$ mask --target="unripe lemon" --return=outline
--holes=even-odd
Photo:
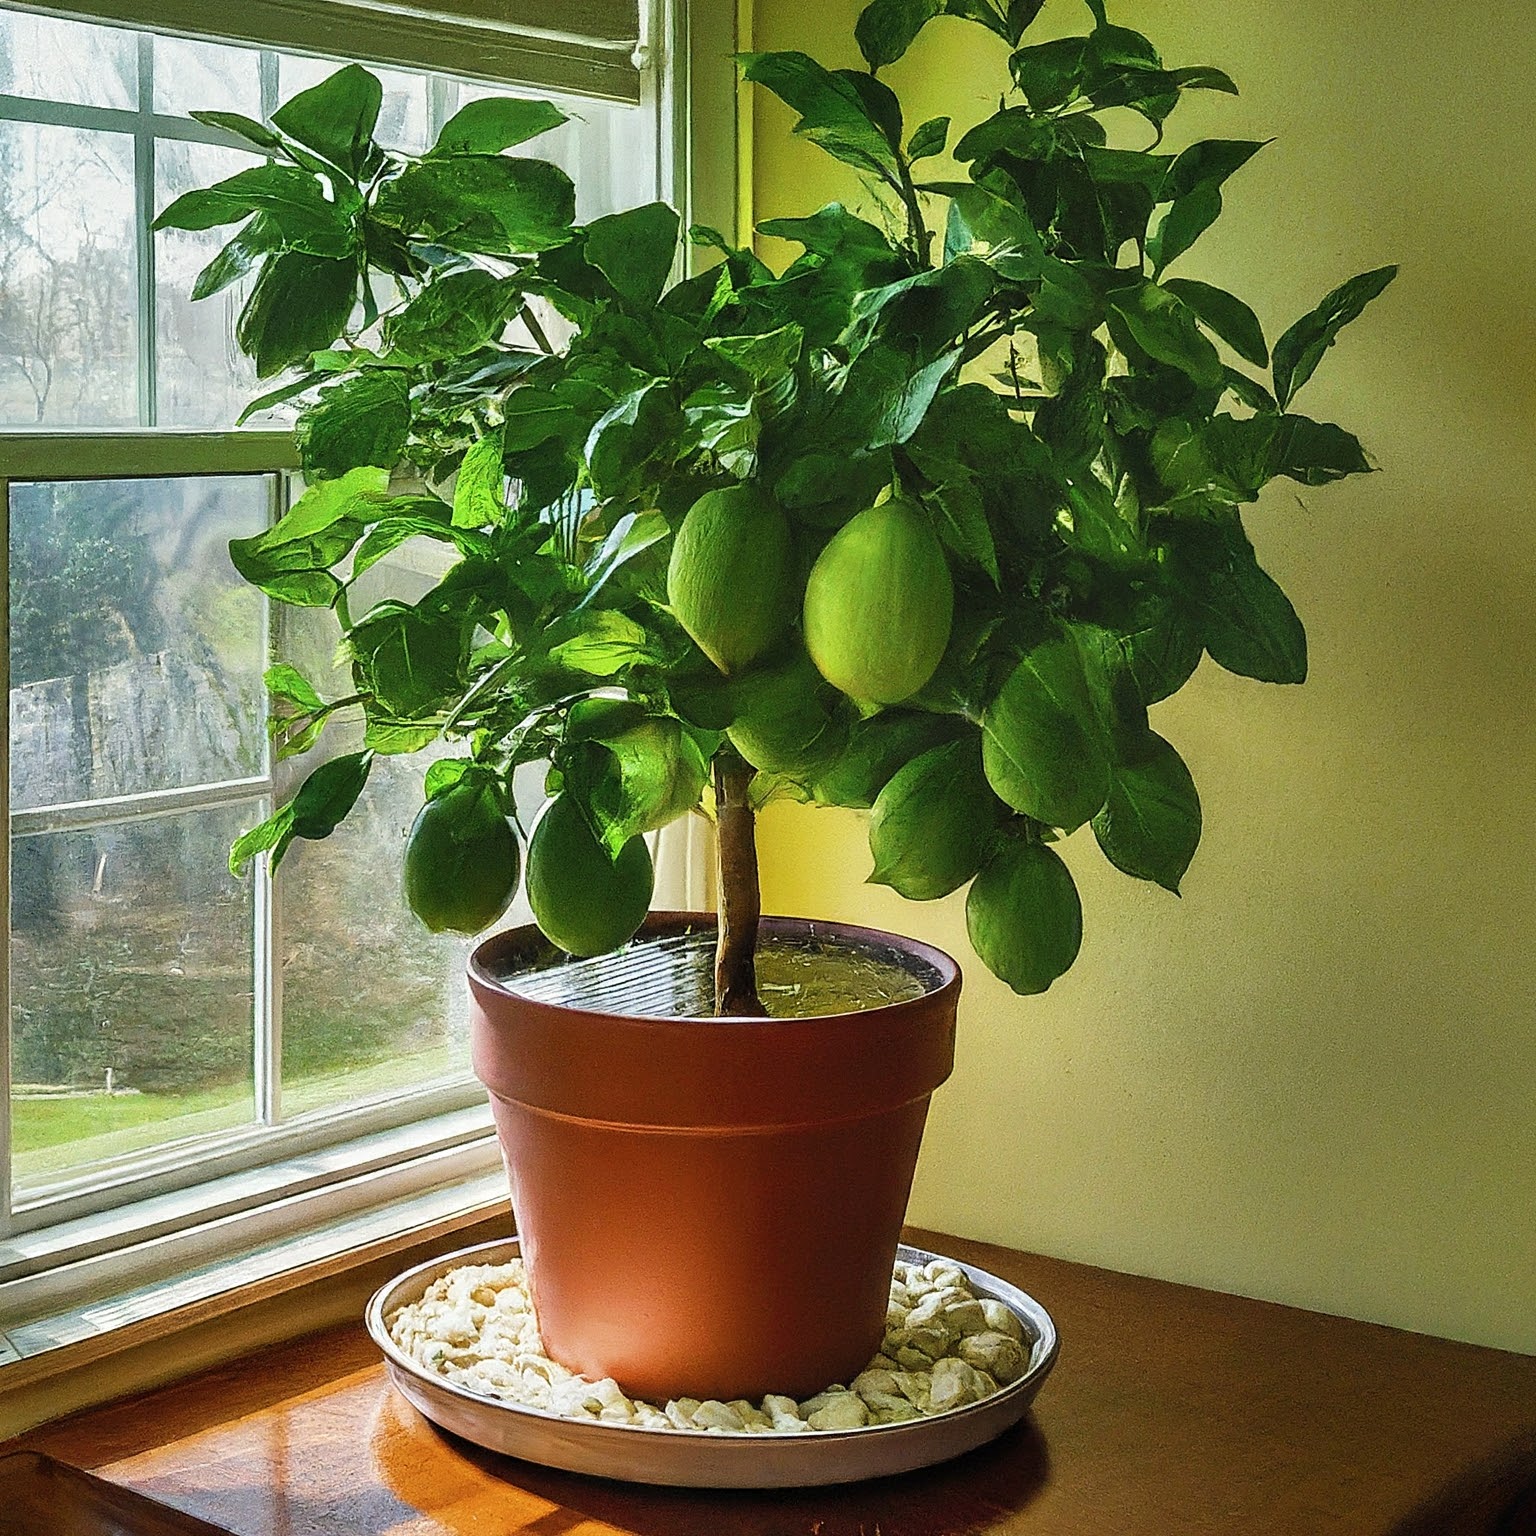
[[[820,673],[850,697],[879,704],[896,704],[920,690],[934,674],[948,643],[953,613],[953,585],[944,553],[923,511],[911,500],[898,496],[856,515],[826,545],[810,573],[803,607],[806,644]]]
[[[403,866],[403,890],[410,908],[431,931],[475,935],[503,915],[516,893],[520,871],[520,851],[516,836],[487,784],[471,777],[426,803],[417,814],[408,837]]]
[[[1058,854],[1042,844],[1014,842],[997,853],[972,883],[966,906],[968,936],[975,951],[991,971],[1019,994],[1040,994],[1071,967],[1079,951],[1082,934],[1082,909],[1073,878]]]
[[[615,861],[611,861],[574,802],[562,794],[550,802],[533,829],[529,850],[527,893],[537,925],[551,941],[574,956],[586,957],[605,953],[622,945],[635,933],[648,912],[653,888],[653,869],[649,851],[641,835],[630,838]]]
[[[792,617],[795,590],[792,536],[786,517],[773,502],[752,487],[737,485],[707,492],[694,503],[676,533],[668,571],[668,601],[679,622],[720,671],[733,673],[766,652],[784,632]]]

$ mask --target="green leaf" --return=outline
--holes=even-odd
[[[575,791],[590,810],[598,837],[614,858],[631,837],[660,828],[696,806],[708,777],[708,766],[696,742],[674,717],[641,716],[639,723],[627,723],[620,713],[603,708],[618,701],[585,700],[572,707],[566,740],[575,735],[583,745],[561,757],[568,790]],[[595,712],[613,719],[620,729],[588,725],[582,716]]]
[[[189,115],[196,121],[234,135],[264,151],[282,150],[282,139],[268,127],[241,114],[223,111],[193,110]]]
[[[312,685],[296,668],[289,664],[278,664],[268,669],[264,674],[264,684],[270,696],[296,705],[306,712],[323,709],[324,701]]]
[[[1227,291],[1203,282],[1187,279],[1170,279],[1163,285],[1193,310],[1201,322],[1222,339],[1247,361],[1259,367],[1268,366],[1269,354],[1260,322],[1248,305]]]
[[[627,477],[666,444],[676,416],[668,380],[655,379],[624,395],[597,420],[588,437],[585,450],[592,486],[600,497],[616,494]]]
[[[854,360],[845,377],[834,429],[860,441],[867,450],[904,442],[916,432],[941,385],[959,363],[959,349],[946,353],[914,372],[910,361],[897,351],[881,346],[869,346]]]
[[[907,144],[906,152],[909,162],[942,154],[947,143],[951,120],[947,115],[926,120],[914,130]]]
[[[1002,586],[994,537],[986,515],[983,499],[970,474],[957,465],[937,486],[929,502],[936,510],[935,525],[943,541],[958,554],[981,565],[996,587]]]
[[[222,290],[246,274],[255,263],[282,246],[282,236],[275,223],[263,214],[258,214],[202,269],[194,283],[191,296],[194,301],[208,297]]]
[[[321,183],[310,173],[293,167],[269,163],[245,169],[209,188],[191,190],[172,202],[156,219],[152,228],[198,231],[239,221],[254,213],[265,214],[287,248],[316,256],[339,257],[351,252],[357,239],[350,219],[341,207],[326,198]]]
[[[237,322],[236,336],[241,349],[253,360],[258,378],[266,378],[330,346],[345,330],[357,298],[358,272],[355,262],[285,252],[268,260]]]
[[[823,804],[860,808],[871,808],[880,793],[902,766],[969,728],[954,717],[916,711],[887,709],[856,723],[837,759],[816,779],[812,787],[815,800]]]
[[[1082,906],[1070,873],[1055,851],[1035,842],[1009,841],[978,875],[967,898],[967,931],[973,947],[989,969],[1021,996],[1042,993],[1074,964],[1082,939]]]
[[[518,286],[478,267],[436,275],[403,309],[384,319],[382,336],[385,347],[402,361],[418,362],[461,357],[498,338],[511,311],[522,301]]]
[[[1079,94],[1084,82],[1084,57],[1089,45],[1089,38],[1078,36],[1058,39],[1017,50],[1010,58],[1010,68],[1016,85],[1025,96],[1032,110],[1039,113],[1050,112],[1066,105]]]
[[[597,219],[586,226],[585,259],[601,271],[619,294],[634,308],[645,311],[657,304],[676,260],[679,221],[676,213],[664,203],[654,202]]]
[[[231,561],[241,576],[271,596],[298,606],[329,606],[342,585],[329,569],[348,554],[362,535],[366,515],[373,510],[368,496],[382,492],[388,482],[386,472],[369,466],[311,487],[273,527],[251,538],[230,541]]]
[[[1157,228],[1148,237],[1146,250],[1155,274],[1159,274],[1190,247],[1219,217],[1223,208],[1221,193],[1216,186],[1203,185],[1170,204]]]
[[[354,806],[368,780],[372,764],[372,753],[366,750],[341,755],[319,765],[304,782],[291,802],[293,835],[310,840],[321,840],[328,837]]]
[[[1220,188],[1227,178],[1249,161],[1268,141],[1205,140],[1193,144],[1180,153],[1169,166],[1158,192],[1158,200],[1172,204],[1147,243],[1147,253],[1157,274],[1186,251],[1220,216],[1223,206]]]
[[[537,253],[568,241],[575,213],[574,188],[568,175],[558,167],[543,161],[493,155],[455,155],[421,162],[381,186],[375,202],[375,217],[406,235],[428,240],[461,252],[497,254]]]
[[[648,636],[638,623],[617,611],[608,609],[590,609],[552,626],[549,658],[558,666],[593,676],[605,677],[614,676],[629,666],[651,658]]]
[[[996,276],[988,263],[972,255],[960,255],[940,266],[856,296],[842,341],[851,353],[857,354],[877,338],[914,341],[921,355],[931,357],[958,343],[996,287]]]
[[[272,851],[271,869],[277,868],[293,836],[293,812],[291,806],[285,805],[261,823],[237,837],[230,850],[228,865],[230,874],[237,878],[241,876],[252,859],[262,852]]]
[[[497,429],[481,437],[469,448],[458,470],[453,496],[452,525],[462,529],[475,529],[500,526],[506,514],[502,432]]]
[[[411,418],[407,377],[391,370],[370,369],[320,391],[316,400],[300,412],[295,434],[306,479],[311,480],[335,478],[363,465],[392,469],[403,453]]]
[[[548,101],[501,97],[473,101],[460,108],[445,124],[429,154],[434,157],[458,154],[496,154],[551,130],[568,121],[567,115]]]
[[[1273,356],[1273,375],[1277,400],[1282,410],[1312,375],[1326,350],[1333,345],[1342,327],[1359,316],[1370,301],[1379,296],[1396,276],[1398,267],[1391,264],[1356,276],[1329,293],[1314,310],[1291,326],[1276,343]]]
[[[1177,155],[1169,167],[1159,192],[1159,202],[1170,202],[1189,195],[1201,187],[1219,187],[1270,141],[1204,140],[1191,145]]]
[[[1201,833],[1201,806],[1191,773],[1172,744],[1149,730],[1139,752],[1113,766],[1107,802],[1092,823],[1097,842],[1111,863],[1128,875],[1157,883],[1175,894],[1198,846]]]
[[[449,520],[449,509],[435,498],[416,497],[381,503],[379,509],[383,514],[354,553],[351,579],[354,583],[364,572],[412,537],[424,536],[442,543],[452,543],[462,555],[489,559],[492,548],[490,540],[476,530],[454,526]],[[414,510],[399,512],[387,511],[392,505],[403,505]]]
[[[872,0],[859,15],[855,27],[855,37],[861,52],[872,71],[894,62],[903,56],[924,26],[943,11],[943,0]]]
[[[868,834],[874,867],[868,882],[890,886],[909,900],[931,900],[947,895],[968,881],[980,867],[1002,810],[983,773],[977,736],[972,736],[937,747],[906,764],[884,785],[875,801]]]
[[[1152,358],[1179,369],[1203,387],[1216,387],[1224,382],[1224,371],[1214,345],[1197,329],[1191,312],[1174,294],[1154,283],[1144,282],[1115,294],[1109,300],[1110,317],[1119,316],[1133,341]]]
[[[1000,798],[1015,809],[1046,824],[1072,830],[1089,820],[1102,807],[1108,792],[1109,760],[1096,723],[1080,653],[1070,638],[1062,636],[1037,644],[1023,657],[983,715],[983,759],[987,778]]]
[[[829,71],[801,52],[740,54],[745,79],[764,85],[800,115],[793,131],[815,143],[839,159],[898,188],[902,185],[897,150],[900,140],[900,110],[890,92],[871,76],[859,76],[851,71]]]
[[[236,426],[242,426],[254,416],[307,391],[323,381],[327,376],[319,372],[309,372],[266,392],[246,405],[236,420]]]
[[[1131,495],[1121,500],[1089,473],[1073,481],[1068,488],[1069,515],[1072,546],[1116,568],[1134,568],[1146,562],[1148,553],[1140,524],[1139,511],[1129,479],[1124,483]]]
[[[1043,9],[1045,0],[1007,0],[1005,19],[1002,34],[1012,46],[1017,47],[1023,34]],[[966,14],[957,8],[955,0],[951,0],[946,9],[948,14]]]
[[[358,64],[348,64],[316,86],[297,94],[272,114],[272,125],[290,138],[312,150],[357,181],[365,177],[374,148],[372,139],[383,97],[379,79]]]
[[[601,547],[588,563],[586,570],[587,590],[577,607],[584,607],[599,593],[610,579],[629,562],[670,535],[670,528],[663,513],[655,511],[637,513],[626,513],[617,520]]]
[[[443,612],[430,593],[416,606],[390,601],[377,604],[348,633],[346,641],[359,691],[371,695],[378,711],[398,722],[414,722],[443,710],[460,697],[466,683],[469,638],[473,628],[474,614]]]
[[[1219,665],[1236,674],[1270,682],[1300,684],[1307,675],[1306,633],[1290,602],[1277,583],[1258,565],[1253,549],[1235,516],[1217,523],[1188,526],[1181,531],[1178,553],[1184,591],[1197,617],[1206,650]]]

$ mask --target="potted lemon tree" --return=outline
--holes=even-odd
[[[235,844],[232,867],[330,833],[359,799],[376,756],[437,747],[404,859],[404,895],[428,926],[478,934],[501,918],[523,878],[538,927],[496,935],[475,953],[475,1066],[491,1090],[548,1347],[568,1364],[655,1396],[810,1391],[855,1372],[872,1353],[929,1094],[950,1071],[959,980],[952,960],[903,938],[761,916],[752,822],[770,796],[868,808],[873,878],[919,900],[967,887],[968,933],[979,960],[1021,994],[1043,991],[1075,961],[1082,909],[1056,840],[1086,823],[1115,867],[1176,892],[1202,830],[1192,775],[1148,715],[1203,659],[1259,681],[1301,683],[1307,669],[1304,627],[1246,537],[1241,512],[1275,476],[1313,487],[1371,467],[1356,438],[1293,407],[1327,347],[1395,274],[1390,266],[1349,279],[1271,342],[1247,303],[1176,266],[1222,211],[1222,186],[1262,145],[1223,138],[1167,147],[1163,129],[1187,92],[1235,89],[1219,69],[1174,65],[1090,0],[1080,35],[1032,42],[1038,0],[873,0],[856,25],[865,69],[827,69],[799,52],[746,55],[743,72],[798,113],[796,131],[860,173],[869,199],[763,225],[802,250],[782,272],[655,202],[578,226],[569,178],[522,147],[562,120],[556,107],[517,99],[470,104],[421,156],[376,144],[379,82],[350,65],[260,123],[205,114],[264,153],[266,163],[173,202],[160,227],[241,226],[196,284],[205,295],[254,270],[238,340],[276,387],[252,408],[293,398],[307,490],[272,529],[231,546],[237,569],[275,600],[334,611],[354,689],[330,700],[288,665],[268,674],[285,753],[311,751],[343,711],[363,714],[364,746],[324,758],[289,803]],[[881,74],[940,12],[990,33],[1014,87],[1001,108],[976,124],[909,123]],[[697,810],[718,829],[718,914],[653,914],[648,832]],[[447,573],[419,600],[355,601],[357,578],[412,539],[443,546]],[[546,763],[549,802],[530,827],[517,821],[511,774]],[[1140,116],[1146,147],[1112,145],[1104,118],[1114,108]],[[719,259],[676,281],[684,241]]]

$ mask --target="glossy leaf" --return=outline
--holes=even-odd
[[[764,85],[800,115],[793,131],[820,146],[835,157],[898,188],[902,183],[896,148],[900,141],[900,111],[891,92],[867,75],[860,81],[853,71],[829,71],[801,52],[742,54],[744,79]]]
[[[410,422],[407,378],[397,372],[371,368],[320,391],[315,401],[301,412],[296,426],[296,437],[305,474],[311,480],[339,477],[360,466],[392,467],[402,455]]]
[[[1394,264],[1358,275],[1329,293],[1314,310],[1290,327],[1274,345],[1273,374],[1277,401],[1283,409],[1311,376],[1327,349],[1334,344],[1340,330],[1363,312],[1368,303],[1383,292],[1397,274],[1398,268]]]
[[[872,71],[891,64],[903,56],[924,26],[944,10],[943,0],[872,0],[859,15],[855,27],[855,37],[861,52]]]
[[[348,64],[314,87],[299,93],[272,114],[272,125],[290,138],[312,150],[355,179],[361,179],[369,169],[372,139],[382,100],[382,88],[378,78],[357,64]]]
[[[1164,286],[1192,309],[1201,322],[1228,344],[1245,360],[1259,367],[1267,367],[1269,360],[1269,353],[1260,322],[1250,307],[1227,291],[1206,283],[1187,279],[1169,279]]]
[[[568,121],[567,115],[549,101],[507,97],[496,97],[469,102],[458,110],[443,127],[429,154],[434,157],[461,154],[497,154],[551,130]]]
[[[1008,806],[1045,824],[1072,830],[1089,820],[1103,804],[1108,791],[1109,761],[1097,728],[1080,654],[1071,640],[1064,636],[1038,643],[1019,662],[983,715],[983,758],[987,778],[998,795]]]
[[[1107,801],[1092,823],[1097,842],[1111,863],[1128,875],[1157,883],[1175,894],[1198,846],[1202,823],[1199,797],[1190,772],[1173,745],[1149,730],[1138,751],[1114,763]]]
[[[981,866],[1002,810],[983,773],[977,736],[973,733],[962,739],[936,748],[908,762],[884,785],[875,801],[869,827],[869,841],[874,864],[869,883],[888,885],[909,900],[931,900],[947,895],[971,879]]]
[[[1074,881],[1058,854],[1039,843],[1009,841],[977,876],[967,899],[967,932],[973,947],[991,971],[1022,996],[1042,993],[1072,966],[1080,949],[1082,936],[1082,909]]]
[[[241,349],[253,360],[258,378],[267,378],[329,346],[343,333],[357,300],[358,276],[355,262],[317,257],[289,251],[268,259],[237,322],[236,337]]]

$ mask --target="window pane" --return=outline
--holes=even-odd
[[[197,40],[156,36],[154,40],[154,110],[173,115],[187,115],[196,110],[217,110],[238,112],[253,118],[260,118],[259,51]]]
[[[130,32],[97,25],[0,10],[0,93],[62,102],[131,109],[136,105],[138,73],[136,35]]]
[[[259,393],[253,366],[235,344],[235,321],[254,281],[249,276],[216,295],[193,302],[191,294],[197,274],[236,232],[236,225],[195,232],[168,230],[156,233],[157,401],[160,426],[231,428],[247,403]],[[232,150],[184,141],[162,140],[156,142],[155,208],[162,209],[187,190],[204,187],[258,162],[258,158]],[[274,418],[268,413],[253,420],[259,425]]]
[[[577,218],[583,221],[654,199],[658,195],[655,119],[645,107],[557,96],[550,93],[458,81],[448,83],[450,113],[470,101],[503,96],[529,96],[553,101],[571,120],[523,145],[515,152],[550,160],[569,172],[577,188]]]
[[[428,104],[428,77],[366,64],[369,71],[378,77],[383,88],[383,99],[374,137],[381,144],[389,148],[418,152],[427,148]],[[296,93],[320,83],[342,67],[343,61],[284,55],[279,60],[279,99],[285,102]]]
[[[11,952],[14,1153],[19,1188],[121,1153],[253,1120],[252,884],[231,879],[225,866],[228,844],[253,814],[240,806],[80,830],[12,838],[12,929]]]
[[[262,476],[13,484],[10,495],[11,713],[11,802],[14,810],[250,776],[263,771],[264,602],[231,569],[226,541],[258,533],[268,522],[272,481]]]
[[[358,808],[328,840],[294,843],[277,876],[283,936],[283,1101],[285,1117],[385,1092],[397,1092],[468,1073],[465,961],[470,944],[451,936],[432,936],[407,908],[399,884],[405,836],[422,802],[421,782],[428,758],[378,757]],[[278,651],[301,670],[327,699],[352,692],[348,671],[335,666],[336,624],[328,611],[283,610]],[[437,580],[446,562],[439,547],[419,539],[371,569],[353,591],[354,615],[387,596],[414,602]],[[361,746],[360,722],[338,719],[321,738],[326,757]],[[278,795],[288,797],[320,759],[318,750],[279,765]]]
[[[0,122],[0,426],[120,426],[137,423],[137,307],[135,303],[135,214],[132,139],[123,135],[14,122]]]

